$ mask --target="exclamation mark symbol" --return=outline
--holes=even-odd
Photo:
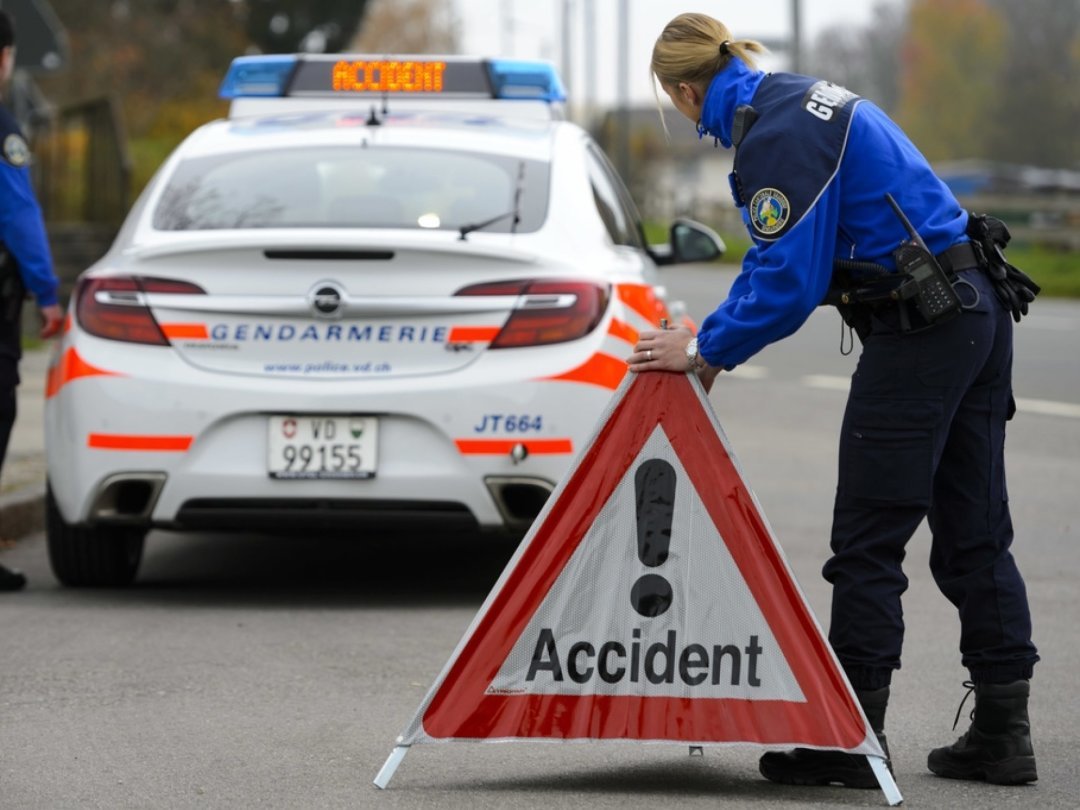
[[[651,458],[639,467],[635,475],[637,515],[637,550],[640,561],[647,567],[656,568],[668,559],[674,510],[676,475],[674,468],[665,460]],[[643,617],[656,617],[666,612],[672,603],[673,593],[670,583],[659,574],[649,573],[639,578],[632,588],[631,601],[635,610]]]

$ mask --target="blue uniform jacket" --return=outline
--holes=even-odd
[[[770,344],[795,332],[824,298],[832,275],[834,257],[870,261],[895,269],[891,253],[908,234],[883,196],[890,192],[934,254],[966,239],[967,214],[905,134],[876,105],[832,84],[793,74],[764,74],[734,57],[727,68],[714,77],[704,99],[699,130],[730,149],[736,109],[751,104],[758,116],[737,146],[731,187],[753,241],[727,299],[701,323],[698,346],[701,354],[711,366],[731,369]]]
[[[17,123],[6,109],[0,105],[0,241],[14,257],[24,284],[42,308],[58,302],[58,283],[53,272],[51,256],[41,210],[33,192],[29,171],[30,153]]]

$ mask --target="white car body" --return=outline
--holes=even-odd
[[[312,105],[300,110],[264,98],[260,112],[206,124],[186,139],[166,161],[132,209],[108,254],[82,274],[49,374],[46,408],[50,553],[54,570],[65,584],[123,584],[135,577],[144,535],[152,527],[198,530],[262,529],[367,531],[404,520],[433,520],[435,526],[523,533],[588,436],[622,377],[637,334],[671,316],[628,196],[588,133],[570,122],[509,111],[507,117],[397,105],[365,122],[369,105]],[[504,201],[480,200],[475,216],[505,215],[516,199],[536,201],[546,168],[546,207],[514,228],[508,218],[467,233],[429,213],[426,227],[340,226],[355,195],[333,196],[326,187],[353,192],[363,184],[346,169],[356,155],[393,158],[415,166],[397,185],[434,183],[438,168],[457,160],[483,174],[488,159],[519,167]],[[511,319],[578,312],[573,338],[540,345],[492,347]],[[180,209],[211,217],[259,183],[281,195],[277,207],[256,195],[247,211],[268,205],[267,224],[185,229]],[[596,184],[605,184],[636,232],[629,245],[616,244],[597,207]],[[248,179],[192,203],[213,172]],[[150,329],[156,324],[165,342],[115,340],[116,330]],[[299,173],[318,166],[322,188],[307,201]],[[276,228],[272,219],[293,204],[305,222]],[[510,288],[460,296],[462,288],[511,281]],[[203,166],[186,185],[174,181],[187,166]],[[264,170],[244,176],[243,167],[264,157]],[[448,195],[467,184],[447,183]]]

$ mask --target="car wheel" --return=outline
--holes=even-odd
[[[58,508],[50,487],[46,489],[46,533],[50,562],[54,575],[64,585],[74,587],[115,587],[129,585],[134,580],[140,564],[147,530],[142,527],[101,525],[97,526],[79,526],[65,522]]]

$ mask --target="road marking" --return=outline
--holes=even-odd
[[[1024,327],[1047,331],[1076,331],[1078,323],[1077,319],[1073,318],[1060,316],[1041,315],[1024,321]]]
[[[737,378],[756,380],[763,379],[769,376],[769,370],[764,367],[752,365],[741,365],[727,373]]]
[[[850,378],[846,376],[826,375],[806,375],[801,378],[802,384],[808,387],[819,389],[828,390],[847,391],[850,387]]]
[[[1017,411],[1025,413],[1080,419],[1080,405],[1070,403],[1038,399],[1016,398]],[[851,385],[848,377],[829,375],[807,375],[801,378],[802,384],[808,387],[825,390],[847,391]]]
[[[1018,411],[1053,416],[1058,416],[1070,418],[1080,418],[1080,405],[1068,403],[1035,399],[1017,398],[1016,402]]]

